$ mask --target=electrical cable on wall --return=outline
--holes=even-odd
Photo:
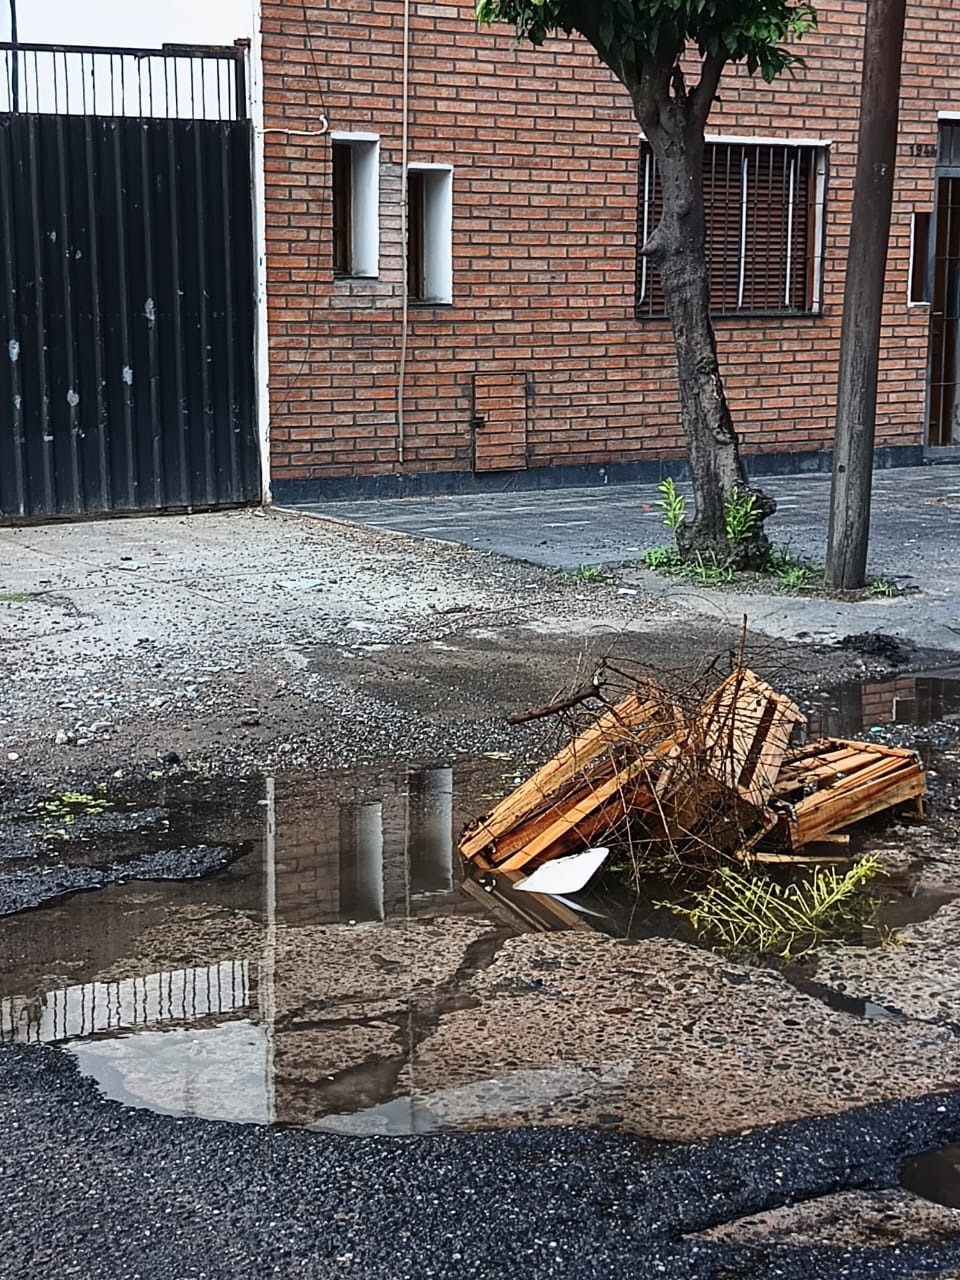
[[[409,257],[407,249],[408,224],[409,83],[410,39],[410,0],[404,0],[403,25],[401,120],[401,254],[402,258],[401,337],[397,392],[398,465],[403,468],[405,449],[404,401],[408,337],[409,299]]]
[[[329,130],[328,122],[326,116],[321,114],[319,118],[322,126],[318,129],[303,130],[280,127],[263,128],[259,131],[263,134],[283,134],[290,136],[316,137],[325,135]]]

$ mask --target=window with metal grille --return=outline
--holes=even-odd
[[[825,150],[820,146],[733,140],[710,141],[705,146],[703,177],[711,309],[714,315],[815,313],[820,310],[823,213],[825,177]],[[665,313],[662,287],[656,269],[640,251],[661,219],[662,195],[654,154],[647,141],[642,141],[640,161],[636,311],[638,318],[662,317]]]

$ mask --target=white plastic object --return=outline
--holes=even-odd
[[[594,847],[579,853],[556,858],[542,865],[523,881],[514,887],[519,890],[556,895],[577,892],[587,884],[609,855],[610,851],[608,847]]]

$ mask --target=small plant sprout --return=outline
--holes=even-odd
[[[663,524],[676,537],[677,533],[684,521],[686,512],[686,499],[677,492],[675,484],[672,478],[668,477],[658,484],[658,491],[662,496],[655,504],[663,513]]]
[[[755,494],[742,491],[734,485],[724,500],[724,514],[726,538],[732,548],[738,548],[747,540],[761,519],[762,513],[760,505]]]
[[[775,575],[782,590],[786,592],[799,592],[809,588],[812,571],[811,566],[798,562],[776,570]]]
[[[709,552],[705,555],[697,552],[690,566],[690,576],[702,586],[714,586],[721,585],[731,582],[733,575],[732,565],[722,560],[718,560],[714,552]]]
[[[592,565],[580,564],[573,575],[579,583],[585,585],[602,585],[612,581],[613,575],[609,569],[602,565]]]
[[[675,546],[671,547],[660,546],[644,551],[641,556],[641,562],[649,569],[668,575],[675,575],[681,573],[682,567],[679,552]]]

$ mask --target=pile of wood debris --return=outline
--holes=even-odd
[[[807,722],[797,706],[743,666],[738,668],[691,712],[686,712],[653,682],[643,681],[596,719],[531,777],[464,832],[458,848],[470,863],[484,870],[529,872],[549,860],[600,843],[627,849],[637,867],[663,865],[665,858],[687,866],[708,866],[727,859],[762,863],[818,861],[839,856],[850,839],[846,829],[870,815],[907,804],[922,818],[926,777],[916,753],[868,742],[825,739],[800,745]]]

